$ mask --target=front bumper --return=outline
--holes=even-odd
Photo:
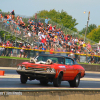
[[[40,71],[26,70],[16,70],[18,74],[22,75],[26,75],[27,77],[40,78],[54,78],[56,74],[56,72],[52,72]]]

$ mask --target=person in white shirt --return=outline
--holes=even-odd
[[[28,35],[30,38],[31,36],[31,32],[29,30]]]

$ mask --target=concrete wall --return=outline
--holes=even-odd
[[[24,60],[12,59],[0,58],[0,66],[5,67],[16,67],[17,65],[18,64],[24,61],[30,61],[28,60]]]
[[[85,69],[87,71],[95,71],[100,72],[100,65],[96,65],[88,64],[81,64]]]
[[[22,92],[22,95],[8,95],[0,96],[0,100],[100,100],[100,91],[49,91],[45,92]]]
[[[30,61],[28,60],[22,60],[14,59],[10,59],[0,58],[0,66],[3,67],[16,67],[17,65],[18,64],[24,61]],[[94,65],[90,64],[86,65],[87,64],[81,64],[85,69],[87,71],[96,71],[100,72],[100,65]]]

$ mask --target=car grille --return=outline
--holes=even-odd
[[[27,68],[26,69],[26,70],[30,70],[37,71],[43,71],[47,69],[45,68],[33,68],[29,67]]]
[[[47,68],[50,68],[50,66],[42,66],[36,65],[32,65],[32,67],[30,67],[26,68],[26,70],[39,71],[46,71]]]

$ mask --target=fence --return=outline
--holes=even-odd
[[[0,56],[7,56],[18,57],[27,58],[34,57],[40,54],[50,54],[50,50],[45,50],[31,49],[23,49],[23,52],[21,52],[21,49],[23,48],[11,47],[0,47]],[[57,54],[67,56],[74,58],[77,62],[81,62],[85,63],[83,62],[88,63],[96,63],[100,64],[100,54],[98,55],[93,55],[94,62],[91,62],[91,57],[93,57],[89,54],[82,54],[78,53],[77,55],[77,53],[65,52],[55,52],[54,50],[53,54]]]
[[[5,31],[5,36],[7,35],[12,36],[14,36],[16,38],[15,41],[21,41],[34,45],[36,41],[37,43],[38,41],[38,36],[33,33],[34,32],[28,31],[27,30],[22,28],[17,25],[12,21],[9,22],[11,23],[7,23],[7,20],[3,18],[3,19],[0,20],[0,30],[1,30]],[[28,36],[28,33],[32,34],[30,35],[32,36]],[[4,38],[5,38],[6,37],[4,37]]]

